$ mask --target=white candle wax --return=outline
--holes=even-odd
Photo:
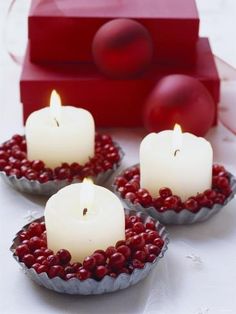
[[[77,162],[82,165],[86,163],[89,159],[89,157],[94,157],[94,151],[95,131],[94,120],[91,114],[87,111],[83,109],[70,106],[61,106],[59,97],[54,93],[51,98],[51,106],[34,112],[27,118],[25,131],[27,146],[27,154],[29,160],[42,160],[49,168],[54,168],[64,162],[70,163]]]
[[[77,262],[81,262],[87,256],[91,255],[95,250],[100,249],[105,250],[108,246],[115,245],[117,241],[125,239],[125,219],[123,206],[117,196],[108,190],[100,186],[82,183],[73,184],[62,189],[50,198],[46,204],[45,213],[45,219],[47,234],[47,239],[48,247],[55,252],[60,249],[65,249],[69,250],[72,256],[72,261]]]
[[[169,130],[158,133],[152,133],[146,136],[143,140],[140,147],[140,179],[141,187],[147,189],[153,197],[159,196],[159,189],[163,187],[167,187],[171,189],[174,194],[180,196],[183,201],[190,197],[202,192],[207,189],[211,188],[213,155],[212,148],[209,142],[202,138],[194,136],[193,134],[187,133],[180,134],[178,130],[173,131]]]

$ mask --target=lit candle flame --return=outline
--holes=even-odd
[[[88,178],[84,178],[81,188],[80,193],[80,209],[83,213],[83,216],[86,216],[87,212],[90,210],[93,204],[94,198],[94,191],[93,182],[92,180]]]
[[[174,156],[178,155],[177,154],[180,150],[182,146],[182,139],[183,141],[181,126],[179,124],[175,124],[173,134],[172,143],[172,147],[174,152]]]
[[[61,104],[61,100],[59,95],[54,89],[51,94],[50,101],[50,112],[53,119],[56,122],[57,126],[60,126],[61,120],[61,109],[62,105]]]

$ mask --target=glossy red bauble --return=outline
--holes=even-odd
[[[115,19],[103,25],[97,32],[93,40],[92,48],[94,60],[101,72],[112,78],[121,78],[132,77],[142,73],[150,64],[153,56],[153,49],[152,40],[146,28],[136,21],[128,19]]]
[[[167,76],[160,80],[156,86],[145,104],[144,113],[144,123],[146,128],[150,131],[158,132],[163,130],[172,129],[176,123],[180,124],[184,132],[189,132],[199,136],[204,136],[212,125],[215,118],[215,109],[216,107],[212,98],[208,91],[203,84],[196,79],[189,76],[176,74]]]

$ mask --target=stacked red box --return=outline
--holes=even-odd
[[[191,0],[131,0],[127,1],[119,0],[97,0],[89,1],[85,0],[73,1],[51,1],[33,0],[29,16],[29,27],[30,57],[32,62],[43,62],[47,61],[54,62],[71,62],[92,61],[91,47],[93,38],[97,30],[105,23],[115,18],[128,18],[135,19],[146,27],[152,38],[154,45],[154,51],[155,61],[161,63],[165,62],[175,64],[193,64],[195,55],[195,45],[198,38],[199,24],[199,20],[195,2]]]
[[[68,104],[89,109],[94,116],[98,126],[142,126],[142,109],[146,99],[159,79],[168,74],[177,73],[183,73],[199,78],[206,86],[217,103],[219,99],[219,80],[212,53],[207,39],[198,39],[199,23],[198,14],[194,0],[128,0],[95,0],[91,1],[83,0],[71,1],[53,0],[33,0],[29,16],[29,43],[22,74],[20,88],[22,102],[24,106],[24,120],[33,111],[49,104],[49,96],[52,89],[57,89],[62,98],[63,104]],[[129,18],[137,20],[147,28],[153,40],[155,55],[153,63],[149,70],[143,76],[133,79],[114,80],[106,77],[97,70],[92,57],[91,46],[94,35],[101,25],[115,18]]]

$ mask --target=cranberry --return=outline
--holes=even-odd
[[[215,196],[216,196],[216,192],[214,190],[210,189],[209,189],[205,191],[204,190],[204,195],[209,199],[214,200]]]
[[[95,268],[96,264],[96,260],[93,256],[89,256],[85,258],[83,262],[83,265],[84,269],[89,270],[87,271],[91,271]]]
[[[225,177],[218,177],[217,182],[217,187],[221,189],[227,188],[229,185],[229,180]]]
[[[81,166],[77,163],[75,162],[71,164],[70,167],[70,171],[72,175],[76,175],[79,174],[79,173],[81,169]]]
[[[136,197],[135,193],[131,192],[127,192],[126,194],[125,192],[125,199],[126,199],[133,203],[136,198]]]
[[[16,134],[12,136],[12,138],[15,142],[19,144],[20,143],[21,143],[24,137],[18,134]]]
[[[37,173],[34,171],[30,170],[26,172],[25,175],[26,178],[31,181],[37,180]]]
[[[0,171],[4,170],[4,169],[7,165],[7,161],[3,159],[0,159]]]
[[[12,152],[12,156],[19,160],[22,160],[26,158],[26,153],[23,152],[19,150],[13,150]]]
[[[2,150],[0,150],[0,159],[7,161],[9,157],[9,155],[6,151]]]
[[[29,268],[35,263],[35,257],[31,254],[27,254],[22,258],[22,262]]]
[[[164,244],[164,240],[161,238],[155,238],[152,243],[154,243],[152,244],[160,248],[161,250]]]
[[[100,265],[101,266],[97,266],[95,270],[95,274],[98,279],[101,279],[108,274],[108,270],[106,266]]]
[[[163,212],[165,212],[169,209],[165,206],[163,206],[159,208],[158,211],[162,213]]]
[[[214,202],[219,204],[223,205],[225,201],[225,195],[221,194],[222,193],[217,193],[216,198],[215,196]]]
[[[71,174],[70,173],[70,169],[68,168],[60,168],[60,170],[58,172],[57,176],[59,180],[64,180],[70,178]]]
[[[36,270],[38,274],[43,273],[48,271],[48,267],[45,265],[41,265],[36,269],[38,270]]]
[[[124,255],[118,252],[115,253],[110,256],[109,262],[109,266],[113,269],[119,269],[123,267],[125,262],[125,258]]]
[[[165,206],[170,209],[176,209],[178,207],[179,201],[178,197],[174,196],[168,196],[170,197],[166,197],[164,201],[164,206]]]
[[[146,228],[148,229],[155,230],[156,229],[155,224],[156,223],[152,220],[148,221],[147,221],[145,225]]]
[[[69,263],[71,259],[71,255],[69,251],[64,249],[59,250],[56,254],[59,258],[59,260],[61,265],[65,265]]]
[[[35,251],[36,249],[40,249],[42,246],[42,240],[37,236],[32,237],[29,241],[29,247],[31,251]]]
[[[131,255],[131,251],[129,247],[130,246],[124,245],[122,245],[117,248],[117,252],[122,254],[125,258],[127,260],[129,259]]]
[[[137,233],[141,233],[145,231],[145,228],[143,223],[141,222],[136,222],[133,226],[133,231]]]
[[[60,260],[58,256],[56,255],[50,255],[47,257],[47,262],[49,267],[50,266],[59,265],[60,264]]]
[[[87,279],[91,277],[91,272],[86,269],[82,268],[77,272],[76,276],[78,279],[82,281]]]
[[[137,252],[136,250],[132,256],[134,260],[135,259],[136,259],[142,262],[145,262],[146,257],[146,253],[142,250],[137,250]]]
[[[153,241],[157,238],[159,238],[159,235],[157,231],[151,230],[149,231],[151,232],[148,232],[146,240],[147,243],[153,243]]]
[[[6,165],[8,166],[5,166],[3,170],[6,174],[7,175],[9,175],[11,170],[12,170],[12,167],[10,165]]]
[[[54,252],[50,249],[47,248],[46,250],[45,248],[44,255],[47,257],[54,254]]]
[[[213,176],[217,175],[221,172],[225,172],[225,168],[223,166],[216,164],[214,164],[213,167]]]
[[[105,254],[106,252],[106,255],[108,258],[112,255],[117,252],[116,248],[112,246],[111,246],[107,248]]]
[[[38,172],[44,169],[45,165],[43,161],[39,160],[36,160],[32,161],[32,169]]]
[[[34,222],[30,224],[27,231],[28,231],[31,237],[34,236],[39,236],[41,235],[43,231],[42,226],[41,224],[37,222]]]
[[[145,250],[147,254],[153,254],[157,256],[160,252],[161,251],[159,247],[155,245],[150,244],[146,244],[145,246]]]
[[[33,269],[37,272],[38,269],[41,265],[38,263],[34,263],[32,266]]]
[[[129,274],[129,272],[128,268],[124,267],[123,267],[117,271],[118,274],[125,273],[125,274]]]
[[[144,267],[144,263],[137,259],[133,259],[135,260],[132,260],[132,264],[134,268],[142,269]]]
[[[163,199],[167,199],[165,198],[172,196],[172,192],[171,189],[167,188],[168,187],[164,187],[159,190],[159,194]]]
[[[133,249],[142,249],[144,247],[145,243],[145,242],[144,238],[140,235],[136,235],[132,237],[127,240],[127,244]]]
[[[28,240],[30,237],[28,232],[26,231],[22,231],[19,236],[19,238],[21,241]]]
[[[38,178],[38,181],[41,183],[45,183],[49,181],[49,177],[47,172],[44,172],[40,174]]]
[[[198,193],[200,194],[197,194],[195,198],[199,205],[199,207],[207,206],[208,202],[208,198],[202,193]]]
[[[106,256],[105,258],[104,254],[98,252],[94,252],[92,256],[93,256],[95,260],[96,266],[105,265],[106,261]]]
[[[35,259],[36,258],[40,256],[44,256],[44,250],[42,249],[36,249],[34,252]]]
[[[36,259],[36,262],[42,264],[46,259],[47,258],[43,255],[40,255],[36,257],[35,255]],[[48,261],[47,264],[48,266]]]
[[[146,258],[146,262],[150,262],[151,263],[156,259],[156,255],[152,254],[148,254]]]
[[[75,272],[79,270],[81,268],[82,264],[78,262],[76,262],[71,265],[75,270]]]
[[[64,276],[64,270],[62,266],[58,265],[54,265],[50,267],[47,273],[48,273],[48,277],[51,278],[58,277],[56,276],[63,278]]]
[[[20,245],[16,248],[15,253],[21,260],[24,256],[25,255],[30,253],[29,247],[27,245],[23,244]]]
[[[190,198],[186,200],[184,204],[184,208],[185,208],[194,213],[196,213],[198,210],[198,203],[195,199],[191,198]]]

